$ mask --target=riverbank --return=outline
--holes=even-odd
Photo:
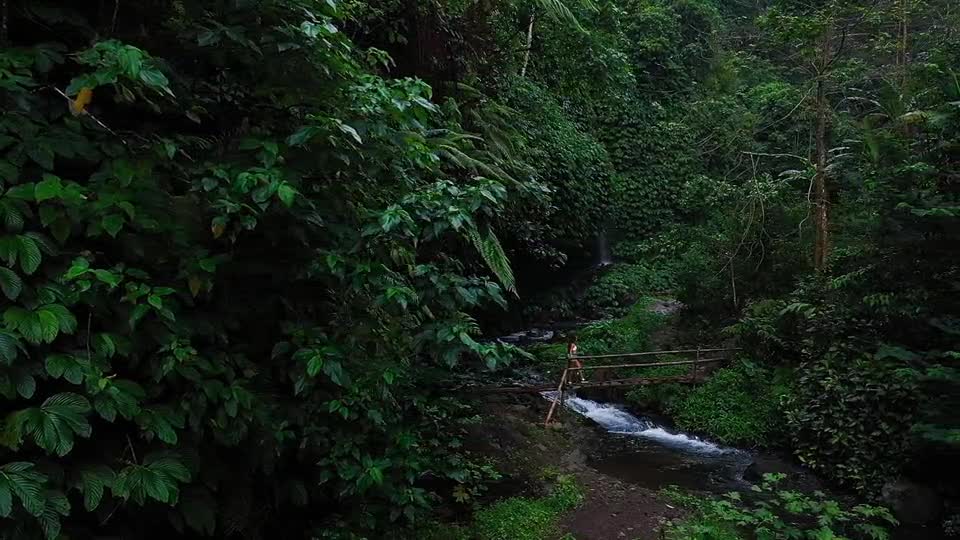
[[[560,421],[546,429],[541,422],[547,401],[532,397],[494,396],[477,403],[482,420],[470,429],[471,450],[490,456],[504,476],[487,503],[482,504],[471,520],[453,518],[459,525],[447,524],[433,530],[443,532],[421,537],[430,540],[672,540],[745,538],[737,523],[743,521],[774,530],[814,532],[814,524],[828,518],[830,532],[838,534],[870,530],[894,523],[884,508],[865,506],[852,497],[823,494],[823,487],[814,476],[776,457],[725,447],[652,424],[614,405],[589,402],[590,411],[577,398],[561,414]],[[896,529],[890,538],[908,540],[944,538],[929,528]],[[771,515],[765,506],[772,501],[777,510]],[[702,529],[710,532],[703,535],[690,532]]]
[[[526,487],[503,498],[511,509],[537,507],[536,503],[510,505],[511,498],[552,498],[549,478],[573,479],[583,497],[576,505],[550,514],[550,525],[539,529],[541,535],[522,538],[598,540],[627,538],[688,540],[688,532],[703,520],[706,528],[725,531],[725,538],[740,538],[741,531],[729,522],[730,517],[757,510],[748,506],[732,506],[730,516],[713,508],[717,498],[731,492],[749,494],[770,480],[769,496],[776,500],[794,493],[805,501],[798,514],[788,511],[769,526],[788,526],[791,520],[818,522],[817,513],[828,507],[870,509],[871,514],[844,513],[845,522],[833,525],[838,534],[854,528],[892,524],[885,509],[863,506],[855,496],[830,492],[816,475],[795,463],[791,457],[756,450],[782,438],[781,399],[789,383],[788,375],[744,360],[714,372],[707,383],[693,387],[658,385],[625,394],[584,394],[598,401],[580,398],[567,399],[560,423],[547,430],[541,425],[548,401],[537,397],[493,396],[482,399],[483,420],[475,434],[480,454],[496,456],[499,468],[508,471],[508,483]],[[622,318],[591,323],[574,331],[584,352],[605,353],[628,350],[667,349],[685,344],[691,336],[676,313],[678,305],[671,300],[646,298],[630,308]],[[574,334],[551,336],[554,342],[528,345],[536,359],[517,366],[511,377],[541,383],[554,381],[563,365],[564,342]],[[900,529],[893,538],[914,539],[942,538],[931,528]],[[500,536],[464,536],[469,538],[514,540],[521,537],[514,533]],[[506,516],[505,512],[480,512],[477,516]],[[514,513],[510,518],[518,524],[526,521]],[[651,409],[668,416],[661,418],[650,414]]]
[[[658,540],[668,525],[683,517],[686,512],[656,490],[602,473],[589,463],[599,452],[604,443],[604,431],[594,423],[570,410],[563,411],[558,422],[545,429],[542,423],[547,400],[532,396],[490,396],[478,403],[483,420],[471,429],[472,450],[491,456],[508,481],[521,489],[509,496],[546,497],[552,487],[544,483],[544,470],[548,477],[566,476],[573,479],[582,494],[581,503],[558,517],[544,540],[551,538],[574,538],[580,540],[613,540],[625,538],[633,540]],[[497,540],[514,540],[506,537]]]

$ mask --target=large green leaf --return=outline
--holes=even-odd
[[[44,485],[47,479],[45,475],[35,472],[33,463],[25,462],[13,462],[0,467],[0,517],[7,517],[11,514],[13,495],[17,497],[27,512],[35,516],[39,516],[43,513],[45,506],[45,500],[43,496]]]
[[[116,476],[113,470],[106,466],[102,465],[92,465],[80,469],[79,480],[75,485],[83,493],[84,501],[84,506],[87,511],[93,511],[99,506],[106,488],[112,486]]]
[[[20,277],[11,269],[4,267],[0,267],[0,289],[9,300],[16,300],[22,291],[23,283]]]
[[[9,365],[13,363],[16,359],[20,350],[22,350],[22,346],[18,338],[14,335],[5,331],[0,331],[0,362]]]
[[[162,441],[169,444],[176,444],[178,439],[176,429],[181,429],[185,426],[185,421],[182,414],[167,406],[144,408],[136,420],[144,430],[155,436]]]
[[[86,364],[75,356],[64,354],[56,354],[47,357],[45,361],[45,367],[48,374],[54,378],[63,378],[73,384],[80,384],[83,379],[84,368]]]
[[[131,465],[120,471],[114,483],[113,491],[117,495],[125,499],[131,499],[142,505],[149,498],[168,504],[176,504],[179,496],[179,483],[189,482],[191,476],[188,469],[182,464],[176,456],[160,453],[147,455],[142,464]]]
[[[70,515],[70,505],[68,499],[60,491],[48,490],[44,493],[45,506],[44,511],[39,518],[39,522],[45,536],[46,540],[55,540],[60,537],[61,526],[61,517]]]
[[[42,256],[40,248],[36,240],[30,236],[24,235],[18,236],[19,246],[19,251],[18,251],[20,266],[24,273],[31,275],[38,269],[42,260]]]
[[[17,419],[22,433],[31,437],[37,445],[51,453],[62,456],[70,452],[73,447],[75,436],[90,437],[92,430],[85,415],[91,410],[90,405],[85,397],[73,393],[61,393],[50,397],[39,407],[27,409],[20,412]]]
[[[67,308],[58,304],[49,304],[40,307],[33,312],[18,306],[10,307],[4,314],[4,322],[10,330],[18,331],[27,341],[34,344],[51,343],[61,333],[71,333],[76,330],[77,321]]]
[[[116,419],[117,413],[127,420],[132,419],[141,413],[140,403],[146,398],[146,393],[140,385],[130,380],[116,379],[109,380],[103,379],[104,388],[96,397],[94,405],[97,413],[106,420],[112,422]]]

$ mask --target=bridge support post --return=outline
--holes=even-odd
[[[544,427],[548,427],[552,418],[553,418],[554,414],[557,409],[557,405],[562,402],[564,389],[568,378],[568,371],[566,368],[563,373],[557,390],[558,394],[552,402],[544,423]]]
[[[694,362],[691,366],[692,366],[692,381],[696,383],[698,376],[699,364],[701,357],[701,352],[699,344],[696,351],[696,356]]]

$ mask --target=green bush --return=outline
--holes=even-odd
[[[889,538],[887,526],[895,526],[897,522],[886,508],[864,505],[845,508],[835,501],[827,499],[824,493],[817,491],[810,495],[793,491],[778,489],[776,485],[786,477],[782,474],[766,474],[761,486],[755,486],[750,494],[728,493],[722,498],[702,498],[681,492],[674,488],[664,490],[663,495],[692,512],[690,516],[678,523],[669,525],[663,536],[669,540],[737,540],[751,538],[766,540],[789,538],[794,539],[860,539],[883,540]]]
[[[556,370],[560,370],[564,368],[566,363],[567,347],[566,343],[553,343],[549,344],[537,344],[529,346],[526,350],[533,355],[533,364],[539,369],[548,374]]]
[[[787,405],[786,418],[797,457],[806,465],[861,493],[876,494],[884,480],[897,472],[910,447],[910,429],[916,418],[918,404],[915,384],[907,377],[875,360],[845,358],[838,354],[829,354],[823,358],[803,365],[793,393]]]
[[[504,225],[508,227],[519,254],[559,267],[566,261],[567,253],[582,251],[603,227],[611,184],[612,165],[604,146],[569,117],[555,97],[543,87],[525,78],[509,78],[500,82],[500,90],[508,105],[518,112],[511,125],[516,131],[510,143],[516,146],[516,157],[536,166],[531,172],[544,189],[522,193],[512,200]]]
[[[653,267],[642,264],[616,264],[597,278],[587,289],[583,295],[582,304],[589,311],[596,314],[623,314],[641,295],[661,292],[669,290],[673,287],[674,282],[668,270],[664,271],[657,267]]]
[[[465,526],[449,523],[436,522],[429,525],[420,530],[416,531],[415,536],[411,537],[417,540],[471,540],[473,537]]]
[[[664,383],[636,387],[625,394],[627,401],[643,409],[665,413],[675,408],[677,402],[683,400],[691,390],[689,386],[671,383]],[[643,375],[650,377],[666,377],[679,376],[689,373],[690,367],[681,365],[679,366],[664,366],[648,368],[643,368]],[[662,357],[657,361],[666,361],[675,360],[680,358]]]
[[[781,402],[789,390],[784,375],[751,363],[745,362],[718,370],[703,384],[692,389],[680,399],[671,400],[667,405],[667,410],[680,428],[704,434],[713,439],[726,444],[744,446],[769,446],[777,443],[782,437],[783,414]]]
[[[651,333],[662,324],[664,317],[648,310],[652,300],[648,298],[636,303],[624,317],[618,319],[593,323],[580,331],[578,342],[580,354],[590,355],[626,352],[634,352],[647,350]]]
[[[577,506],[583,499],[582,491],[571,476],[559,475],[552,491],[548,496],[541,498],[512,497],[476,512],[476,537],[481,540],[544,540],[556,531],[557,522],[563,513]]]

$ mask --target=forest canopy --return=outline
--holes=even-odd
[[[904,472],[954,485],[960,438],[960,371],[960,7],[952,0],[800,1],[640,0],[176,0],[71,2],[6,0],[0,4],[0,290],[3,303],[0,331],[0,538],[362,538],[409,537],[439,510],[476,501],[500,474],[466,439],[477,414],[468,397],[451,390],[473,377],[531,360],[529,353],[491,338],[530,317],[621,313],[642,294],[671,291],[709,336],[735,340],[762,369],[789,371],[792,383],[784,399],[785,445],[800,462],[842,487],[874,499],[886,480]],[[618,267],[577,298],[551,290],[590,266],[597,237],[610,241]]]

